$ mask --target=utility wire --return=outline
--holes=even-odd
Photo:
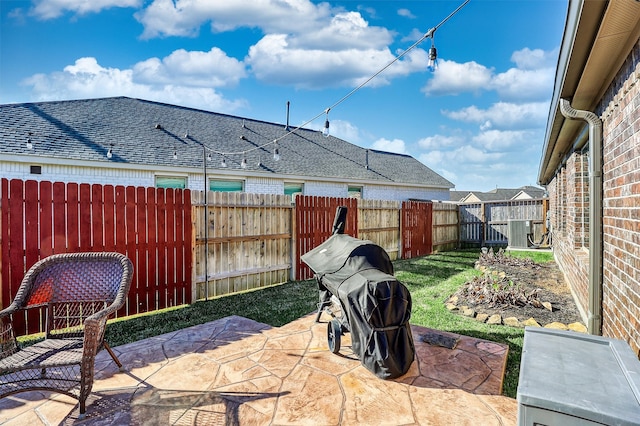
[[[244,155],[249,152],[263,148],[271,144],[276,144],[285,137],[299,130],[320,117],[324,114],[328,114],[330,110],[336,107],[345,101],[383,72],[403,57],[429,37],[433,38],[435,31],[445,23],[465,6],[471,0],[466,0],[433,28],[429,29],[421,38],[394,58],[382,68],[333,104],[312,118],[303,123],[297,127],[272,141],[250,149],[236,152],[231,152],[225,153],[216,151],[207,147],[204,147],[210,151],[222,155]]]

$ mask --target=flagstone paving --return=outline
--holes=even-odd
[[[517,400],[500,395],[508,349],[506,345],[411,325],[416,349],[416,359],[405,376],[391,380],[381,380],[365,369],[350,348],[350,334],[343,335],[340,354],[332,354],[328,349],[325,316],[320,323],[315,323],[315,315],[309,315],[278,328],[235,316],[113,348],[128,371],[120,372],[106,352],[100,352],[96,362],[96,378],[92,395],[88,398],[86,417],[79,419],[77,401],[67,396],[45,392],[31,392],[14,395],[0,400],[0,422],[9,425],[251,425],[507,425],[516,423]],[[421,337],[435,333],[450,339],[459,339],[453,349],[423,342]]]

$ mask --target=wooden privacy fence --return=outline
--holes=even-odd
[[[398,201],[364,200],[360,199],[358,202],[358,237],[362,239],[370,240],[385,249],[393,261],[400,258],[401,243],[400,236],[400,211],[401,203]]]
[[[291,197],[283,195],[278,195],[220,192],[207,192],[205,197],[204,191],[193,191],[194,248],[193,289],[195,299],[204,299],[281,283],[288,281],[291,267],[292,211]]]
[[[119,312],[119,316],[135,314],[285,282],[291,279],[307,279],[313,276],[312,271],[300,261],[300,256],[330,238],[337,206],[346,206],[348,210],[345,232],[355,237],[370,240],[384,248],[392,260],[425,255],[436,249],[456,247],[459,224],[457,205],[419,201],[404,202],[309,196],[296,196],[293,204],[290,196],[261,194],[209,192],[198,191],[13,180],[2,179],[0,205],[2,219],[0,223],[0,299],[4,307],[10,303],[26,270],[38,260],[51,254],[84,251],[116,251],[127,255],[134,263],[134,278],[126,307]]]
[[[134,264],[134,277],[126,306],[118,312],[119,317],[191,302],[191,204],[190,191],[123,186],[56,183],[2,179],[0,183],[1,236],[0,257],[0,287],[2,307],[8,306],[16,292],[25,273],[38,260],[52,254],[86,251],[116,251],[127,255]],[[27,324],[29,332],[38,332],[38,320]]]
[[[432,206],[432,225],[433,251],[442,251],[454,249],[458,247],[459,239],[459,209],[457,204],[442,202],[434,202]]]
[[[546,230],[544,222],[547,208],[546,199],[528,199],[526,200],[517,200],[471,203],[459,204],[460,224],[459,238],[461,246],[495,246],[508,244],[508,225],[510,220],[531,220],[533,239],[537,241]]]
[[[402,202],[401,216],[402,254],[402,258],[411,258],[430,254],[432,251],[432,202],[407,201]]]
[[[313,272],[300,260],[300,256],[319,245],[331,236],[336,211],[339,206],[347,207],[347,216],[344,233],[358,238],[358,200],[354,198],[343,198],[308,196],[297,195],[295,199],[295,227],[296,231],[295,240],[295,249],[292,262],[295,266],[295,279],[308,279],[313,277]]]

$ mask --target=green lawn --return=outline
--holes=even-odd
[[[480,250],[463,250],[440,253],[415,259],[394,261],[394,266],[397,278],[411,290],[413,303],[411,323],[427,327],[508,344],[509,352],[503,390],[503,394],[512,397],[516,395],[524,330],[505,326],[492,326],[451,313],[445,307],[443,302],[465,282],[480,273],[473,268]],[[281,326],[316,310],[318,299],[317,287],[313,280],[294,282],[236,295],[228,296],[162,311],[113,321],[107,328],[107,339],[112,347],[232,315],[238,315],[277,327]],[[532,252],[511,252],[518,256],[530,256]]]

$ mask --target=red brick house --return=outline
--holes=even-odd
[[[538,179],[540,184],[547,187],[549,194],[554,254],[566,278],[591,333],[626,340],[637,355],[640,350],[640,2],[633,0],[592,1],[569,0],[567,18],[561,47]]]

